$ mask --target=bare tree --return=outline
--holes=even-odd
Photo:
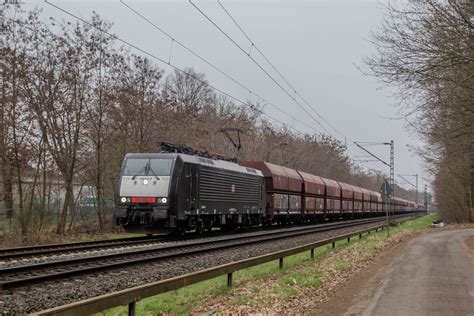
[[[57,233],[64,233],[68,212],[74,208],[74,198],[73,185],[79,162],[78,156],[82,138],[81,132],[84,125],[83,117],[85,105],[90,99],[90,81],[92,65],[88,57],[87,42],[90,31],[89,26],[73,25],[68,24],[61,25],[61,34],[54,34],[45,27],[40,27],[30,39],[32,53],[29,56],[27,75],[22,85],[24,94],[35,115],[39,126],[45,138],[48,150],[55,162],[63,178],[66,193],[64,204],[57,227]]]
[[[5,205],[7,209],[7,213],[11,218],[15,201],[19,210],[17,216],[20,227],[22,237],[27,235],[29,231],[33,201],[36,197],[37,180],[41,162],[41,152],[43,140],[41,136],[38,137],[28,106],[24,101],[21,88],[25,73],[25,65],[27,61],[27,41],[33,30],[37,28],[39,23],[37,19],[38,11],[33,11],[25,20],[22,16],[22,10],[16,6],[9,6],[2,12],[4,20],[2,24],[2,29],[5,33],[2,49],[2,99],[0,115],[1,129],[0,140],[3,184]],[[29,189],[25,187],[25,178],[32,178],[32,183]],[[16,199],[14,199],[13,189],[16,185]]]
[[[379,77],[385,84],[399,87],[402,113],[406,116],[409,126],[417,131],[433,149],[430,161],[436,171],[434,175],[447,181],[451,178],[446,176],[449,171],[463,167],[465,176],[470,180],[462,182],[466,185],[465,196],[460,200],[453,201],[453,205],[449,207],[445,204],[440,210],[449,215],[449,208],[458,208],[466,213],[465,219],[473,222],[474,158],[474,102],[474,42],[472,37],[474,6],[473,1],[461,1],[421,0],[388,5],[384,22],[380,30],[373,35],[373,42],[377,49],[377,54],[366,60],[373,74]],[[433,185],[440,186],[441,182],[437,179]],[[459,165],[454,168],[448,168],[455,162]],[[435,192],[441,192],[440,188],[435,188]]]
[[[231,155],[234,149],[217,130],[224,127],[236,127],[243,130],[241,160],[265,160],[373,189],[379,188],[382,175],[362,171],[348,158],[345,146],[333,138],[323,135],[308,135],[295,132],[286,126],[276,126],[261,114],[265,105],[249,101],[245,104],[237,104],[224,96],[219,96],[208,84],[205,75],[188,68],[184,73],[176,71],[167,76],[166,81],[162,83],[163,71],[147,58],[131,54],[127,50],[115,46],[114,39],[99,30],[110,30],[111,24],[94,14],[90,20],[92,26],[52,20],[48,23],[40,22],[38,10],[25,14],[17,9],[18,16],[3,22],[2,53],[2,94],[0,114],[0,157],[4,200],[7,208],[19,208],[18,223],[22,234],[39,233],[49,222],[54,191],[59,196],[65,191],[64,203],[58,207],[56,233],[65,233],[68,216],[70,230],[82,216],[75,209],[82,195],[73,193],[79,188],[93,187],[95,192],[98,227],[102,232],[107,229],[106,201],[113,196],[121,162],[125,153],[155,151],[160,140],[184,143],[206,150]],[[440,104],[451,104],[451,99],[442,94],[431,95],[434,112],[426,118],[441,126],[443,131],[462,130],[452,122],[458,114],[453,107],[435,105],[434,99]],[[458,92],[456,103],[469,99],[462,86],[450,87]],[[458,152],[460,148],[444,146],[437,156],[441,157],[443,151]],[[440,170],[446,173],[458,164]],[[465,185],[465,179],[460,177],[459,185]]]
[[[215,96],[211,88],[206,81],[204,74],[195,72],[193,68],[186,68],[184,73],[176,70],[167,77],[163,92],[164,96],[172,101],[176,111],[181,113],[186,112],[192,115],[196,116],[204,107],[215,103]]]
[[[125,56],[121,64],[121,68],[116,70],[117,80],[115,88],[116,97],[114,99],[113,119],[116,123],[114,132],[115,136],[116,146],[121,147],[119,152],[123,156],[126,152],[131,151],[143,152],[149,150],[157,144],[154,138],[161,122],[165,118],[158,118],[161,104],[159,94],[159,83],[162,73],[149,59],[134,55],[131,56]]]
[[[86,127],[85,137],[89,140],[91,146],[90,151],[92,155],[86,155],[84,159],[89,156],[93,157],[88,169],[85,172],[87,175],[86,183],[90,178],[95,187],[95,192],[96,208],[100,231],[104,231],[106,224],[106,196],[105,179],[106,161],[104,157],[106,151],[106,147],[110,144],[110,135],[113,122],[110,118],[113,99],[114,68],[117,63],[121,61],[117,53],[113,47],[113,39],[96,29],[92,29],[88,44],[88,58],[90,59],[92,70],[91,88],[92,88],[90,101],[85,104],[85,112],[86,118],[84,126]],[[103,20],[97,15],[93,15],[92,20],[93,25],[102,30],[108,30],[111,25]]]

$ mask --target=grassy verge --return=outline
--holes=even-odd
[[[21,236],[19,229],[13,231],[7,231],[0,223],[0,248],[18,247],[25,246],[30,246],[47,244],[64,243],[100,240],[107,239],[126,238],[144,236],[144,234],[133,234],[117,232],[111,232],[101,233],[96,231],[92,232],[68,231],[63,235],[56,234],[54,225],[46,228],[40,232],[31,233],[26,236]]]
[[[320,247],[315,250],[315,259],[311,260],[307,252],[285,258],[283,271],[279,269],[277,261],[271,262],[234,273],[234,288],[228,289],[226,285],[226,276],[222,276],[174,291],[145,299],[137,303],[137,315],[176,314],[203,313],[224,311],[232,313],[253,312],[274,313],[288,312],[287,308],[292,308],[296,306],[307,308],[313,306],[316,301],[338,286],[349,276],[366,266],[372,258],[385,249],[400,242],[403,238],[424,229],[435,219],[436,215],[432,214],[391,228],[390,238],[387,238],[386,230],[364,235],[361,240],[353,239],[348,243],[345,239],[336,243],[336,248],[332,249],[330,245]],[[127,307],[118,307],[98,314],[99,315],[127,315]],[[308,302],[303,302],[305,297],[309,297]]]

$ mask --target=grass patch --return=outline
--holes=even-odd
[[[204,302],[203,300],[217,297],[226,292],[231,290],[226,287],[226,276],[221,276],[216,278],[215,278],[173,291],[145,299],[139,302],[136,306],[138,315],[155,315],[160,313],[173,314],[188,314],[192,308]],[[98,315],[128,315],[128,309],[124,306],[120,306],[97,314]]]
[[[318,287],[321,281],[322,272],[318,270],[300,268],[294,271],[287,273],[284,277],[280,279],[277,283],[282,286],[292,286],[296,285],[302,287]]]
[[[279,286],[281,285],[277,284],[272,287],[272,293],[276,295],[279,298],[284,301],[288,301],[293,299],[297,297],[298,293],[298,291],[296,288],[284,286]]]
[[[208,306],[213,302],[225,301],[230,306],[249,306],[253,312],[261,307],[270,306],[277,300],[288,302],[300,296],[301,292],[310,291],[319,287],[329,278],[335,275],[350,274],[355,265],[361,266],[385,246],[387,240],[386,230],[365,234],[360,241],[356,236],[348,243],[346,239],[336,242],[336,249],[332,249],[330,244],[315,249],[315,257],[312,261],[308,251],[284,258],[284,268],[280,271],[277,260],[239,271],[234,273],[234,288],[228,290],[226,275],[199,283],[171,292],[144,299],[137,303],[137,315],[176,314],[189,314],[199,306]],[[438,215],[431,214],[391,228],[390,233],[391,238],[396,238],[398,231],[402,234],[409,233],[427,228]],[[116,307],[96,315],[127,315],[127,307]]]

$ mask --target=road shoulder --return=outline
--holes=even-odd
[[[375,258],[372,263],[349,279],[341,286],[329,295],[328,299],[317,306],[314,311],[315,314],[323,316],[344,315],[358,315],[362,313],[371,301],[374,294],[392,268],[393,263],[399,258],[410,241],[424,234],[424,232],[418,232],[402,240]]]
[[[405,274],[400,266],[403,260],[405,266],[406,264],[404,260],[409,256],[414,256],[410,251],[419,243],[420,239],[429,238],[433,235],[434,236],[446,234],[447,235],[457,231],[464,232],[463,236],[460,240],[460,246],[465,249],[466,256],[470,256],[472,264],[474,261],[474,237],[468,233],[466,238],[466,229],[474,228],[471,224],[470,226],[448,226],[443,229],[419,233],[411,236],[398,245],[385,252],[380,256],[369,266],[358,274],[353,276],[342,286],[329,296],[328,300],[319,305],[314,311],[315,314],[322,315],[374,315],[381,311],[379,305],[387,304],[385,301],[381,302],[381,297],[386,295],[385,291],[393,291],[388,285],[392,279],[398,280],[401,274]],[[425,306],[428,310],[432,306]],[[390,311],[396,313],[393,309]]]

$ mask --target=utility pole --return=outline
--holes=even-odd
[[[392,215],[394,215],[393,199],[395,194],[394,195],[395,190],[394,181],[394,142],[395,141],[391,140],[390,145],[390,188],[391,186],[390,201],[391,205]]]
[[[391,194],[391,190],[389,182],[385,179],[381,187],[379,192],[380,192],[382,196],[383,202],[385,202],[387,206],[386,205],[385,211],[386,215],[387,231],[387,237],[391,236],[390,235],[389,230],[389,204],[386,203],[389,202],[389,197]]]
[[[425,212],[428,213],[428,198],[427,185],[425,185],[424,200],[424,204]]]
[[[416,174],[416,203],[417,205],[419,200],[418,198],[419,194],[418,189],[418,174]]]

